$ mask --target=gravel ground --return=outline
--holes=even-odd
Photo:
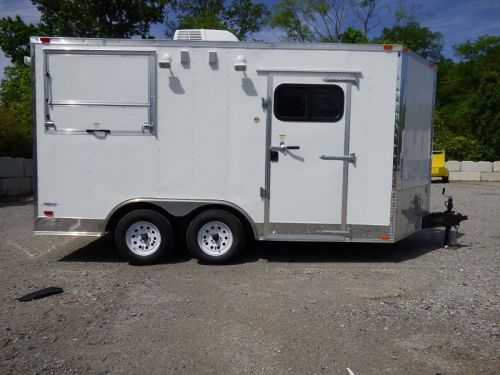
[[[470,217],[460,228],[459,245],[454,250],[441,247],[443,231],[425,230],[394,245],[258,243],[250,246],[248,254],[240,263],[227,266],[205,266],[189,258],[181,248],[170,263],[142,267],[132,266],[118,257],[109,238],[96,240],[66,237],[36,237],[32,235],[32,201],[28,199],[0,203],[0,373],[5,374],[234,374],[347,374],[348,367],[357,375],[378,374],[500,374],[498,330],[499,315],[500,183],[452,183],[445,186],[455,198],[456,209]],[[62,286],[64,293],[28,303],[17,302],[16,297],[45,286]],[[433,184],[432,210],[443,210],[442,184]]]

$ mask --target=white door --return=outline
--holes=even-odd
[[[270,127],[268,142],[269,161],[268,168],[268,187],[269,191],[267,229],[267,235],[293,234],[298,235],[321,234],[321,229],[337,227],[345,230],[345,206],[343,201],[346,191],[343,185],[347,174],[344,165],[348,168],[348,161],[342,161],[348,148],[348,134],[346,134],[346,121],[349,117],[348,99],[351,93],[346,91],[350,84],[343,81],[331,81],[320,75],[305,75],[300,77],[283,74],[273,76],[269,81],[272,88],[269,92],[271,101]]]

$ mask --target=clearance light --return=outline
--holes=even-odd
[[[54,212],[51,210],[45,210],[44,213],[44,215],[48,217],[52,217],[54,216]]]
[[[40,40],[41,43],[50,43],[50,38],[46,37],[41,37]]]
[[[380,236],[380,239],[384,241],[386,241],[390,240],[390,236],[386,234],[384,234]]]
[[[391,50],[393,49],[393,45],[391,44],[386,44],[383,46],[384,50]]]

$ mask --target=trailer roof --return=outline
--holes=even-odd
[[[31,44],[74,45],[101,46],[129,46],[172,47],[188,47],[201,48],[205,47],[224,48],[267,49],[302,50],[326,50],[357,51],[364,51],[383,52],[387,53],[394,52],[405,52],[431,67],[435,66],[405,46],[398,44],[357,44],[335,43],[325,43],[267,42],[229,41],[195,41],[160,39],[129,39],[107,38],[80,38],[58,37],[43,37],[33,36],[29,38]]]

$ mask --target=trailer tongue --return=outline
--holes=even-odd
[[[433,212],[423,217],[422,222],[422,229],[430,228],[443,227],[445,228],[444,242],[444,246],[447,247],[453,244],[450,238],[451,230],[452,226],[457,229],[462,221],[468,220],[468,217],[457,212],[453,211],[453,196],[447,196],[447,201],[445,202],[446,210],[442,212]],[[445,192],[445,188],[443,188],[442,193],[444,196]]]

